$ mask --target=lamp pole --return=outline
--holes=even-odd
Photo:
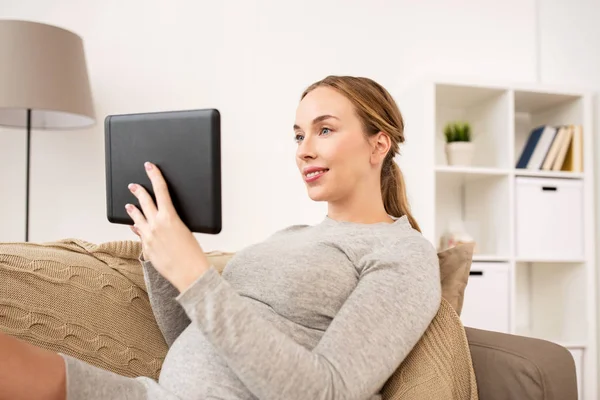
[[[31,146],[31,110],[29,107],[27,110],[27,130],[26,145],[27,149],[26,160],[26,189],[25,218],[25,242],[29,242],[29,210],[30,188],[30,168]]]

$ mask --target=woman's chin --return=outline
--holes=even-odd
[[[314,187],[310,188],[310,186],[307,191],[309,196],[311,200],[316,201],[327,201],[327,195],[325,191],[324,191],[322,187]]]

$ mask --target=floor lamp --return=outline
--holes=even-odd
[[[74,129],[94,125],[95,118],[82,38],[70,31],[50,25],[30,21],[12,20],[0,20],[0,126],[26,128],[26,192],[25,241],[29,241],[30,164],[31,152],[31,129],[50,130]]]

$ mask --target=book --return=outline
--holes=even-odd
[[[535,145],[526,167],[526,169],[533,170],[540,170],[544,161],[549,151],[551,145],[557,132],[557,127],[552,126],[548,125],[544,125],[535,129],[534,131],[542,130],[539,139]]]
[[[583,127],[580,125],[572,125],[572,137],[570,145],[566,153],[564,161],[560,166],[558,170],[573,172],[583,172]]]
[[[542,134],[544,127],[538,127],[531,132],[524,147],[522,151],[519,159],[517,163],[516,168],[523,169],[527,168],[533,153]]]
[[[572,126],[567,126],[562,140],[555,160],[552,166],[552,171],[560,171],[564,163],[566,156],[571,144],[573,132]]]
[[[564,141],[568,133],[569,127],[567,126],[560,126],[556,134],[548,152],[545,158],[541,167],[542,170],[548,171],[552,170]]]

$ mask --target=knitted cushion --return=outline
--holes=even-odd
[[[0,331],[43,348],[73,356],[96,366],[126,376],[147,376],[157,379],[167,350],[167,346],[156,324],[144,285],[142,269],[138,260],[140,246],[132,241],[108,243],[97,246],[83,241],[66,239],[62,241],[41,244],[25,243],[0,243]]]
[[[459,316],[462,310],[465,290],[467,285],[472,262],[474,248],[474,244],[469,243],[467,244],[461,244],[438,253],[438,257],[440,262],[440,271],[442,287],[442,296],[454,309]]]
[[[429,399],[478,400],[478,395],[475,376],[469,347],[465,332],[458,315],[451,305],[443,298],[438,312],[424,334],[396,371],[388,380],[382,390],[382,398],[386,400],[418,400]]]

